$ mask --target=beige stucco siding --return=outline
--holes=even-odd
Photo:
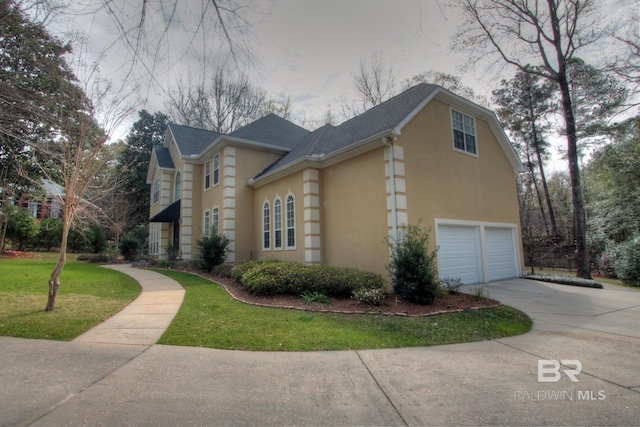
[[[388,232],[385,178],[384,148],[379,148],[356,157],[326,168],[322,170],[320,179],[322,246],[323,259],[326,264],[353,267],[378,273],[387,276],[388,250],[384,240]]]
[[[304,262],[305,258],[303,187],[303,172],[300,171],[267,185],[254,189],[253,200],[253,259],[278,259],[282,260]],[[295,249],[287,248],[286,201],[289,194],[294,195],[295,205]],[[282,226],[283,238],[282,249],[276,249],[274,245],[273,222],[273,205],[278,196],[282,203]],[[263,208],[265,201],[269,201],[271,229],[271,239],[270,249],[263,249]]]
[[[436,218],[457,220],[515,224],[519,224],[519,217],[515,173],[511,165],[485,121],[475,118],[478,154],[474,156],[455,150],[453,146],[451,123],[451,110],[449,106],[437,100],[432,102],[404,127],[397,143],[404,148],[404,156],[409,224],[417,224],[421,219],[425,226],[434,228]],[[436,245],[433,237],[431,245]]]

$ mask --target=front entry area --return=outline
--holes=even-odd
[[[450,220],[436,220],[436,244],[438,248],[438,265],[440,278],[460,278],[464,284],[483,283],[511,278],[520,276],[520,260],[517,233],[517,226],[513,224],[505,224]]]

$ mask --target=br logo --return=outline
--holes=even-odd
[[[538,383],[545,383],[558,382],[561,378],[561,371],[573,382],[579,382],[577,376],[582,370],[582,365],[580,361],[571,359],[564,360],[544,359],[538,359]],[[561,366],[565,367],[567,366],[575,368],[573,369],[561,369]]]

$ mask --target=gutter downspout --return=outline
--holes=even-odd
[[[383,138],[384,142],[390,148],[389,163],[390,184],[391,200],[391,211],[392,229],[392,233],[393,245],[396,245],[398,241],[398,233],[397,210],[396,193],[395,170],[394,141],[396,140],[396,136],[391,136]]]

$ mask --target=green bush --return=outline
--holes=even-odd
[[[200,268],[205,271],[211,272],[215,266],[222,264],[225,260],[225,255],[229,240],[226,236],[218,234],[212,232],[210,236],[202,238],[202,240],[196,241],[199,249],[199,258],[201,262]]]
[[[121,255],[128,261],[133,261],[137,259],[138,255],[142,252],[141,247],[142,245],[139,239],[138,239],[131,233],[125,233],[121,238],[118,245],[119,250]]]
[[[371,305],[380,305],[384,299],[386,293],[385,292],[384,288],[363,287],[358,289],[353,292],[353,298],[358,302],[362,304]]]
[[[53,218],[46,218],[41,220],[38,232],[37,241],[37,246],[43,250],[50,251],[51,249],[60,247],[61,243],[63,227],[61,220]]]
[[[233,265],[227,263],[223,263],[213,267],[211,273],[219,277],[226,278],[230,278],[232,277],[231,272],[233,268]]]
[[[408,225],[401,235],[397,244],[390,243],[392,261],[388,267],[393,279],[393,286],[394,292],[410,301],[423,305],[432,304],[439,292],[439,285],[437,277],[436,258],[436,251],[429,252],[428,248],[429,240],[429,231],[422,230],[419,226]]]
[[[281,261],[275,260],[252,260],[250,261],[246,261],[233,267],[231,270],[231,276],[237,283],[242,283],[242,278],[246,272],[255,267],[261,265],[265,263],[275,263]]]
[[[385,283],[381,276],[373,273],[361,271],[353,268],[335,267],[320,265],[305,265],[293,262],[275,262],[254,261],[241,264],[233,268],[232,273],[234,277],[240,277],[239,281],[252,293],[260,295],[271,295],[288,294],[292,295],[311,294],[321,294],[334,297],[347,297],[354,296],[356,291],[365,290],[384,295]]]
[[[627,284],[633,286],[640,286],[640,237],[635,237],[619,245],[617,249],[617,255],[614,266],[617,277]]]
[[[35,219],[31,216],[27,210],[13,207],[8,207],[7,209],[9,218],[6,231],[6,238],[12,242],[12,248],[18,250],[23,251],[33,247],[39,232],[39,226]]]
[[[86,235],[87,244],[91,250],[95,254],[100,254],[106,252],[108,246],[107,242],[107,238],[101,226],[96,224],[89,229]]]

